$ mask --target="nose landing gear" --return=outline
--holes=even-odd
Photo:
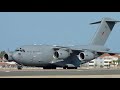
[[[23,66],[21,65],[17,65],[17,69],[20,70],[22,70]]]

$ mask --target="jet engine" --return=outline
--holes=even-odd
[[[4,53],[4,58],[9,61],[13,61],[12,55],[13,54],[9,52],[5,54]]]
[[[95,57],[95,56],[92,52],[88,51],[84,51],[86,52],[81,52],[79,55],[79,59],[82,60],[88,61],[94,59]]]
[[[68,51],[61,49],[56,51],[55,50],[53,57],[56,59],[64,59],[70,56],[70,55],[69,51]]]

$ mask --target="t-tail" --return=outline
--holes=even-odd
[[[102,45],[103,46],[108,38],[114,26],[117,22],[120,22],[120,21],[117,21],[110,18],[103,18],[102,20],[97,22],[91,23],[89,24],[99,24],[100,22],[100,25],[97,31],[92,39],[92,42],[91,40],[90,44],[95,45]]]

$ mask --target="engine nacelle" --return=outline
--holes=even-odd
[[[55,51],[53,57],[53,58],[58,59],[64,59],[70,56],[70,53],[69,52],[62,49]]]
[[[95,58],[95,56],[92,52],[86,51],[85,52],[81,52],[79,55],[80,60],[82,60],[89,61]]]
[[[9,61],[13,61],[12,54],[13,53],[7,52],[4,56],[5,59]]]

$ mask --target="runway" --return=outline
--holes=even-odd
[[[98,77],[102,78],[100,77],[105,78],[103,77],[108,78],[120,78],[120,69],[79,69],[75,70],[71,69],[67,70],[68,69],[64,70],[63,69],[49,70],[38,69],[30,70],[26,69],[20,70],[14,69],[16,70],[9,69],[11,70],[7,69],[9,70],[0,70],[0,78],[90,78],[88,77],[93,78],[100,78]]]

